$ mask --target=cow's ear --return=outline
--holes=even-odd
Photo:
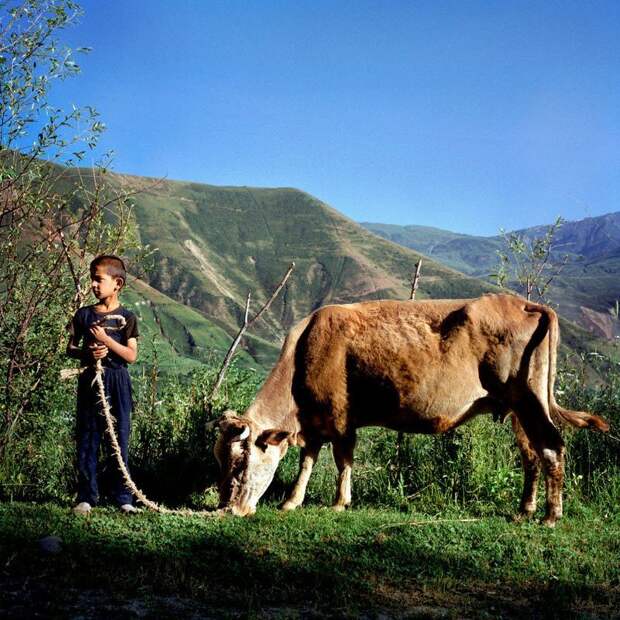
[[[261,449],[266,450],[269,445],[277,446],[290,437],[291,433],[287,431],[274,429],[270,429],[262,432],[256,440],[256,445],[260,447]]]

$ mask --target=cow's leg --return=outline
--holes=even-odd
[[[339,473],[336,497],[332,508],[337,511],[344,511],[351,503],[351,480],[354,450],[356,439],[355,434],[351,434],[334,440],[332,445],[334,458]]]
[[[287,511],[295,509],[303,503],[309,479],[321,448],[321,443],[312,443],[301,449],[300,458],[300,469],[298,477],[289,496],[282,506],[283,510]]]
[[[546,513],[543,523],[549,526],[554,526],[556,521],[562,517],[562,491],[564,475],[564,443],[558,430],[552,423],[548,417],[545,409],[536,396],[532,395],[520,403],[516,412],[523,427],[530,443],[534,448],[542,464],[545,476],[546,494]]]
[[[520,450],[524,472],[524,487],[517,519],[524,518],[530,518],[536,510],[537,487],[540,471],[540,461],[536,452],[528,439],[522,426],[515,415],[511,415],[512,424],[517,444]]]

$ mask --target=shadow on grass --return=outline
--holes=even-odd
[[[183,519],[144,514],[132,519],[114,516],[79,520],[52,506],[24,506],[10,519],[0,519],[0,537],[3,571],[0,581],[13,584],[23,581],[26,589],[39,592],[34,602],[41,607],[44,591],[51,593],[45,610],[58,614],[75,591],[102,589],[128,598],[161,596],[191,599],[209,607],[230,609],[232,614],[272,609],[298,609],[309,615],[314,613],[355,616],[370,609],[426,616],[430,611],[452,615],[500,615],[506,617],[570,617],[580,612],[606,616],[620,603],[617,585],[583,585],[563,579],[535,580],[535,571],[518,577],[500,565],[520,548],[503,555],[475,547],[490,544],[483,534],[470,536],[467,544],[453,544],[460,528],[425,532],[400,529],[394,533],[369,518],[363,523],[327,518],[317,512],[317,524],[307,517],[294,519],[272,515],[246,520],[230,518],[212,521],[196,518]],[[53,531],[65,541],[62,553],[46,557],[39,552],[36,539]]]

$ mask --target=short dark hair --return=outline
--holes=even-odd
[[[94,258],[90,264],[90,271],[91,277],[94,276],[97,267],[104,267],[107,274],[114,278],[121,278],[124,286],[126,282],[126,270],[124,262],[118,257],[114,255],[101,255]]]

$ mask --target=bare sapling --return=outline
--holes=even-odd
[[[295,268],[295,263],[292,262],[284,275],[270,297],[254,316],[250,320],[249,315],[249,311],[251,299],[251,294],[249,291],[246,300],[244,314],[244,321],[225,356],[212,389],[205,401],[205,407],[210,414],[213,401],[220,388],[236,350],[245,332],[253,326],[264,315],[283,288]]]
[[[508,234],[501,228],[500,233],[504,240],[505,250],[498,252],[499,264],[496,272],[490,275],[501,289],[509,285],[517,285],[519,293],[527,299],[549,304],[548,298],[551,285],[554,279],[558,277],[569,260],[568,254],[560,258],[557,255],[556,235],[564,222],[563,217],[558,217],[554,223],[548,227],[542,236],[530,238],[523,234],[513,232]]]
[[[414,301],[419,284],[420,274],[422,262],[422,259],[419,259],[417,263],[414,275],[412,281],[410,296],[410,300]]]

